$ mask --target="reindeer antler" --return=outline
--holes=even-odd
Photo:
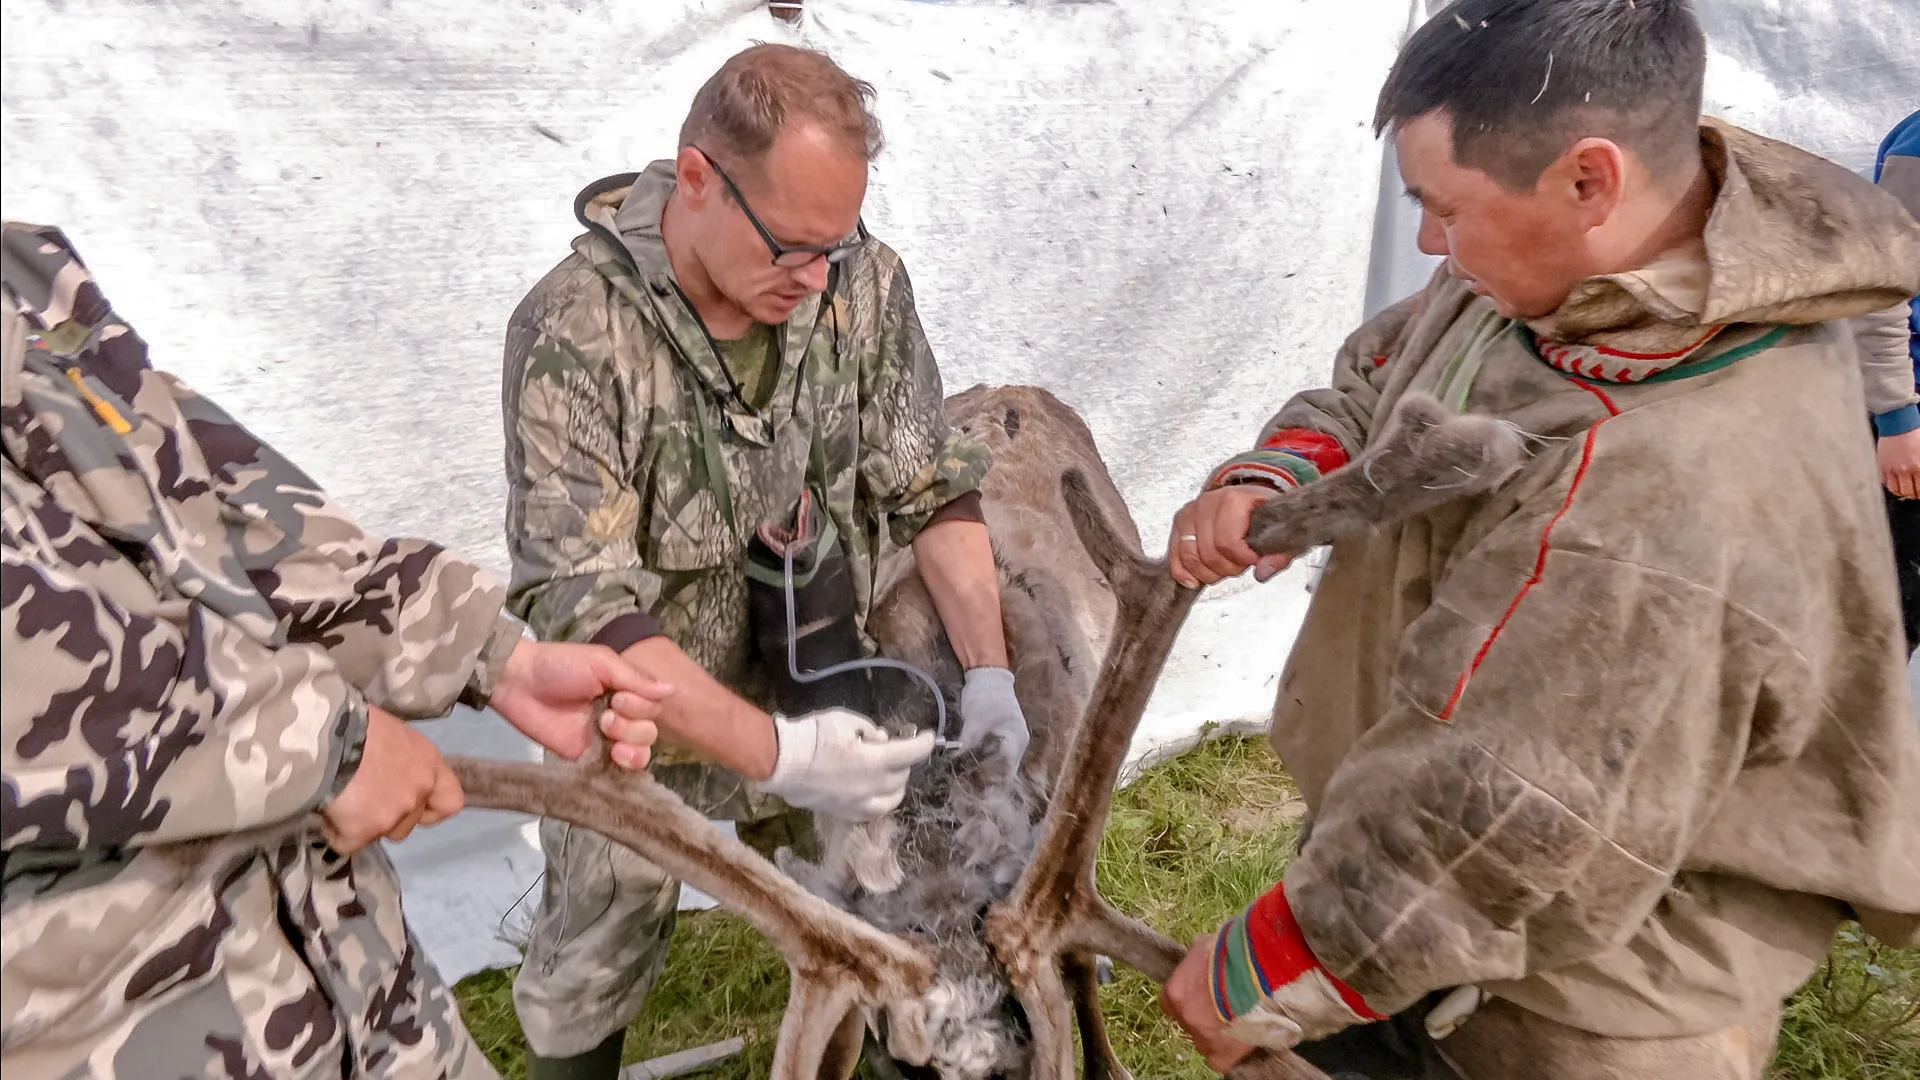
[[[1061,479],[1064,502],[1085,548],[1111,584],[1120,609],[1097,686],[1072,738],[1035,855],[1010,896],[988,913],[987,938],[1009,975],[1032,1028],[1035,1080],[1072,1080],[1072,1014],[1078,1011],[1091,1079],[1127,1077],[1105,1042],[1088,953],[1107,953],[1164,982],[1185,952],[1178,944],[1110,907],[1094,886],[1094,861],[1119,769],[1157,677],[1198,593],[1175,584],[1163,563],[1148,560],[1109,524],[1083,474],[1071,469]],[[898,1037],[924,1040],[909,1006],[928,989],[935,965],[923,948],[880,931],[810,893],[645,774],[622,771],[607,761],[604,744],[582,764],[544,765],[455,757],[448,760],[471,806],[516,811],[565,821],[599,832],[707,893],[771,939],[790,967],[793,980],[771,1071],[775,1080],[803,1080],[846,1075],[869,1009],[903,1010]],[[1519,434],[1495,420],[1453,417],[1429,398],[1409,395],[1372,448],[1318,483],[1273,498],[1256,510],[1248,543],[1263,553],[1293,551],[1423,511],[1447,499],[1492,487],[1511,473],[1519,459]],[[1327,1080],[1320,1072],[1287,1051],[1259,1051],[1231,1073],[1241,1080]]]
[[[1033,1027],[1035,1080],[1072,1080],[1073,1068],[1068,1002],[1059,964],[1077,981],[1075,1000],[1084,1016],[1092,990],[1084,981],[1082,953],[1110,954],[1163,983],[1186,952],[1181,946],[1111,907],[1099,894],[1094,878],[1095,858],[1120,768],[1156,680],[1198,592],[1177,586],[1165,565],[1122,543],[1097,509],[1084,478],[1072,471],[1062,477],[1063,496],[1082,543],[1109,580],[1120,609],[1100,679],[1074,737],[1032,861],[1009,897],[989,913],[987,935]],[[1292,552],[1417,514],[1456,497],[1491,489],[1512,474],[1520,459],[1519,433],[1491,418],[1454,416],[1428,396],[1409,394],[1368,451],[1318,482],[1277,496],[1257,507],[1247,541],[1262,554]],[[1326,1080],[1325,1074],[1286,1050],[1259,1050],[1231,1072],[1239,1080]],[[1102,1070],[1124,1075],[1106,1047]],[[1093,1073],[1095,1034],[1083,1031]]]
[[[515,811],[561,820],[593,830],[641,854],[677,878],[705,892],[770,939],[789,965],[792,980],[770,1074],[777,1080],[817,1080],[839,1035],[844,1038],[845,1019],[857,1009],[911,1000],[925,991],[933,976],[933,963],[923,950],[903,939],[877,930],[811,894],[741,842],[719,831],[675,794],[645,774],[622,771],[606,761],[604,745],[578,765],[560,766],[454,757],[448,759],[470,806]]]

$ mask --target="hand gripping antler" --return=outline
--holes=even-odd
[[[1084,954],[1109,954],[1163,983],[1186,952],[1181,946],[1113,908],[1096,890],[1093,865],[1117,778],[1151,691],[1198,592],[1175,584],[1164,562],[1150,560],[1120,541],[1099,512],[1083,477],[1071,471],[1062,478],[1063,493],[1083,545],[1110,582],[1120,610],[1102,672],[1070,748],[1032,861],[1010,896],[988,914],[988,939],[1008,973],[1033,1031],[1035,1080],[1073,1080],[1071,1008],[1059,965],[1065,964],[1085,1013]],[[1367,528],[1393,524],[1461,496],[1490,490],[1512,474],[1521,458],[1518,432],[1494,419],[1454,416],[1428,396],[1409,394],[1372,446],[1349,464],[1319,481],[1270,498],[1254,511],[1248,542],[1260,554],[1296,553]],[[1243,1080],[1327,1080],[1321,1072],[1290,1052],[1260,1050],[1230,1074]],[[1084,1033],[1090,1069],[1125,1076],[1109,1052]]]
[[[858,1009],[911,1000],[926,990],[933,976],[933,961],[914,944],[875,929],[808,892],[744,844],[718,830],[673,793],[644,773],[628,772],[611,765],[603,745],[579,764],[553,765],[451,757],[447,761],[462,785],[468,806],[516,811],[561,820],[592,830],[639,853],[676,878],[700,889],[769,938],[788,963],[791,975],[789,998],[777,1041],[771,1075],[776,1080],[817,1080],[829,1053],[844,1022]]]

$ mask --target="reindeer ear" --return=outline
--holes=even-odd
[[[1524,445],[1515,427],[1491,417],[1455,415],[1428,394],[1408,393],[1372,444],[1352,461],[1318,481],[1281,494],[1254,508],[1248,536],[1248,545],[1261,554],[1297,553],[1371,528],[1404,520],[1461,497],[1490,491],[1511,477],[1521,464]]]

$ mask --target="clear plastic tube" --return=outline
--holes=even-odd
[[[934,679],[922,669],[906,663],[886,658],[870,658],[841,662],[810,673],[799,672],[797,664],[797,634],[795,590],[793,580],[793,545],[789,544],[783,554],[783,577],[786,629],[788,637],[787,656],[790,676],[800,683],[812,683],[848,671],[885,668],[901,671],[921,681],[931,693],[937,710],[935,748],[940,749],[958,749],[962,744],[947,738],[947,711],[943,694]]]

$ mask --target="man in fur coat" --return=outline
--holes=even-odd
[[[1459,0],[1412,35],[1380,96],[1375,126],[1392,132],[1409,195],[1422,206],[1421,249],[1448,258],[1430,284],[1353,333],[1336,360],[1331,387],[1296,395],[1174,520],[1171,573],[1196,587],[1252,568],[1265,581],[1285,560],[1257,558],[1244,542],[1251,507],[1356,457],[1410,393],[1512,422],[1531,439],[1528,462],[1498,489],[1338,543],[1281,681],[1270,737],[1311,808],[1309,831],[1282,882],[1193,949],[1163,999],[1217,1069],[1259,1045],[1292,1046],[1324,1068],[1370,1077],[1757,1079],[1769,1060],[1784,999],[1815,970],[1843,918],[1894,944],[1920,939],[1920,759],[1888,533],[1862,401],[1859,319],[1920,293],[1920,230],[1887,193],[1831,162],[1700,115],[1706,45],[1687,0]]]

